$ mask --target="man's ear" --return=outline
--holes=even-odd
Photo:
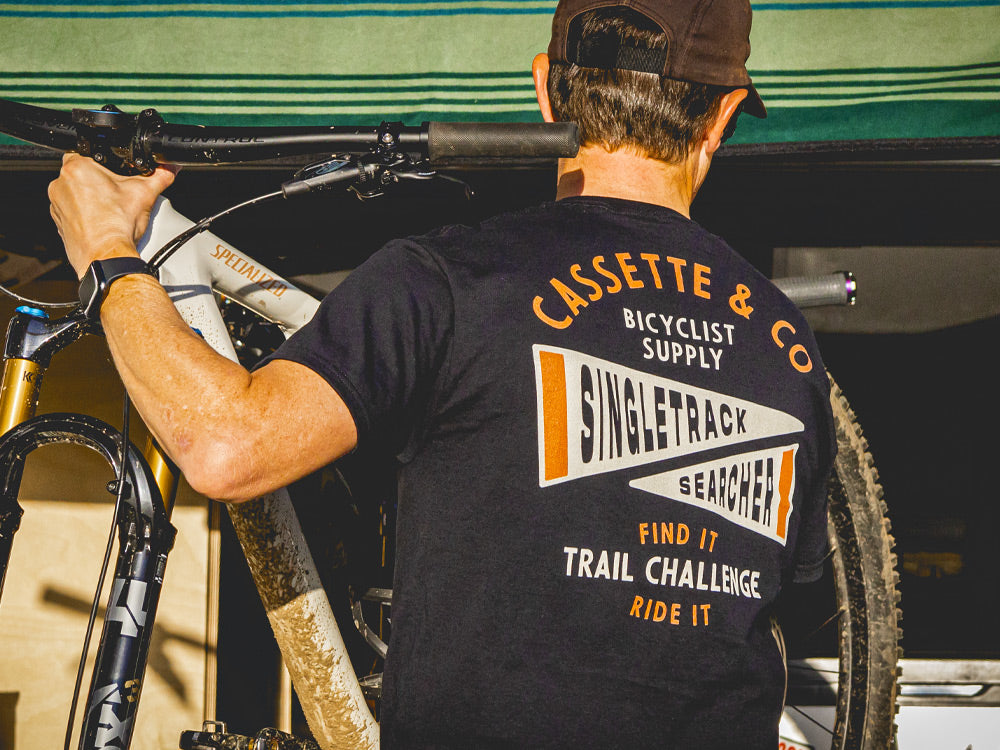
[[[536,92],[536,97],[544,122],[554,122],[551,105],[549,98],[548,89],[549,59],[547,53],[539,53],[534,58],[532,64],[532,75]]]
[[[739,106],[748,94],[747,89],[739,88],[722,95],[718,113],[715,120],[706,132],[705,137],[705,148],[708,155],[713,155],[721,145],[723,136],[730,119],[738,115]]]

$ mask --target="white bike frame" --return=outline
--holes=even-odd
[[[315,740],[324,748],[379,748],[378,726],[366,704],[334,616],[287,491],[282,490],[252,502],[227,505],[277,641]],[[236,362],[236,353],[212,290],[217,291],[278,325],[287,337],[310,320],[320,304],[314,297],[206,230],[194,236],[160,266],[159,278],[184,320],[222,355]],[[194,224],[175,210],[167,199],[160,197],[154,207],[146,233],[138,245],[141,256],[149,261],[164,244]]]

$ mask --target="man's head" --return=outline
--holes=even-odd
[[[744,65],[749,54],[750,8],[748,0],[560,0],[554,17],[548,55],[547,93],[554,119],[578,122],[583,145],[598,145],[610,151],[624,149],[674,164],[685,157],[704,135],[719,114],[720,97],[733,89],[747,89],[748,95],[741,107],[748,113],[762,118],[767,115]]]

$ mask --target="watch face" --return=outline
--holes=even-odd
[[[124,257],[92,262],[80,283],[79,294],[83,313],[89,319],[95,322],[99,320],[99,311],[113,281],[124,276],[136,273],[152,274],[147,264],[142,259],[134,257]]]
[[[98,294],[100,285],[97,278],[98,270],[96,267],[96,263],[92,263],[83,277],[80,282],[79,291],[79,297],[84,315],[88,318],[94,320],[96,317],[95,302],[98,309],[100,304],[98,300]]]

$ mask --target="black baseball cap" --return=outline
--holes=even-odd
[[[574,63],[582,67],[631,70],[654,73],[678,80],[734,88],[746,88],[749,92],[743,107],[743,111],[760,118],[766,117],[766,110],[744,65],[751,51],[749,38],[752,13],[749,0],[560,0],[555,11],[548,54],[551,61]],[[662,30],[667,38],[667,49],[653,51],[620,43],[610,50],[607,44],[591,45],[580,44],[579,24],[573,21],[589,10],[614,7],[627,8],[644,16]]]

